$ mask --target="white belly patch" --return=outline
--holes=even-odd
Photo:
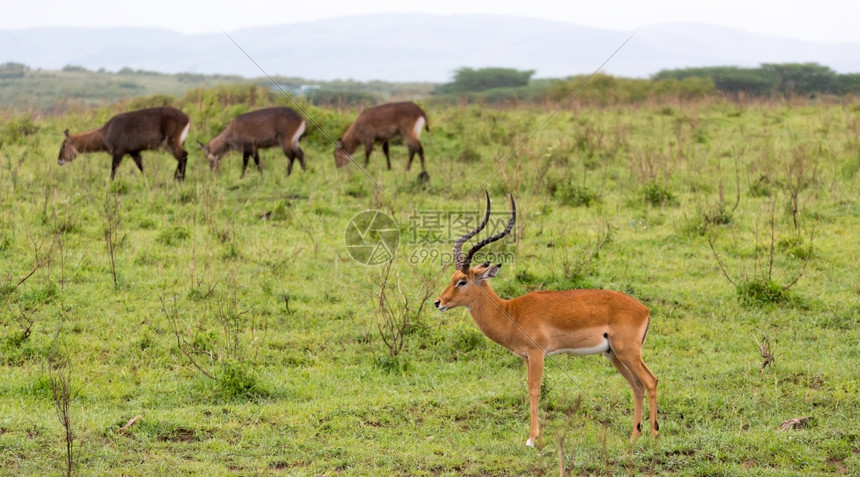
[[[602,342],[595,346],[583,348],[566,348],[550,351],[545,354],[552,355],[562,353],[568,353],[578,355],[590,355],[607,352],[610,348],[610,344],[608,339],[604,338]]]

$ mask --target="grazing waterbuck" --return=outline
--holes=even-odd
[[[337,167],[342,167],[351,161],[351,156],[360,145],[364,145],[365,159],[365,168],[369,163],[369,157],[375,142],[381,142],[389,171],[391,167],[389,152],[389,141],[400,136],[405,140],[409,152],[409,156],[406,171],[410,169],[415,153],[420,156],[422,171],[426,171],[424,152],[419,140],[422,129],[429,131],[426,113],[417,105],[412,102],[397,102],[364,109],[338,142],[337,140],[334,156]]]
[[[294,161],[298,159],[303,171],[306,167],[304,153],[299,146],[299,141],[306,131],[306,121],[293,109],[286,107],[273,107],[242,114],[233,119],[227,127],[207,145],[197,142],[206,153],[212,170],[216,170],[221,158],[230,151],[241,151],[243,155],[242,176],[244,177],[250,157],[253,157],[258,171],[262,172],[259,155],[259,149],[280,146],[288,160],[287,175],[291,174]]]
[[[144,170],[140,151],[167,148],[179,163],[173,177],[179,181],[184,181],[187,159],[187,152],[183,146],[190,127],[189,117],[178,109],[171,107],[155,107],[115,115],[99,129],[79,134],[70,134],[67,128],[64,133],[66,137],[61,146],[57,162],[61,166],[75,159],[78,153],[106,152],[113,157],[110,177],[113,181],[117,169],[126,153],[131,156],[142,174]]]

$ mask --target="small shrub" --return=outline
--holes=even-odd
[[[551,184],[549,193],[558,201],[565,205],[577,207],[578,206],[588,207],[598,201],[600,197],[597,192],[593,191],[587,187],[573,184],[569,181],[559,183]]]
[[[645,202],[653,206],[667,205],[675,203],[676,200],[674,194],[665,186],[656,182],[645,185],[642,189],[642,195]]]
[[[812,254],[812,246],[806,244],[802,237],[797,236],[780,239],[777,244],[777,249],[796,259],[803,260],[811,258]]]
[[[251,397],[259,395],[256,376],[252,370],[248,370],[241,362],[231,359],[226,359],[221,364],[221,372],[218,378],[218,385],[222,394],[228,397]]]
[[[724,204],[720,203],[714,207],[703,212],[703,220],[706,225],[726,225],[731,223],[733,218],[731,211],[725,208]]]
[[[771,181],[768,176],[764,175],[760,175],[758,179],[750,185],[749,192],[752,197],[770,197],[773,193],[772,187],[773,185]]]
[[[31,117],[22,117],[20,118],[12,119],[8,121],[0,132],[4,140],[11,144],[23,142],[27,137],[34,135],[39,132],[39,128]]]
[[[409,363],[404,354],[400,353],[396,355],[382,354],[374,355],[373,360],[374,366],[383,371],[390,374],[405,374],[409,369]]]
[[[129,186],[125,181],[121,180],[117,180],[110,183],[109,190],[110,194],[115,195],[124,195],[128,194],[129,190]]]
[[[266,220],[283,222],[288,221],[291,217],[291,213],[288,208],[288,204],[283,200],[280,200],[272,209],[272,210],[266,213],[261,216]]]
[[[481,161],[481,156],[478,152],[471,148],[467,148],[462,151],[459,156],[459,161],[465,163],[472,163]]]
[[[738,297],[741,303],[748,306],[757,306],[771,304],[782,304],[790,302],[790,297],[787,291],[781,286],[771,280],[759,279],[755,279],[741,282],[736,288]]]
[[[165,245],[171,246],[179,243],[190,237],[190,232],[187,228],[180,226],[173,226],[161,231],[157,237],[157,241]]]
[[[365,183],[366,179],[367,178],[361,177],[357,174],[355,174],[346,182],[344,191],[346,195],[355,198],[363,198],[369,195],[368,189]]]
[[[523,268],[518,271],[516,275],[517,281],[522,284],[530,284],[539,281],[537,277],[526,269]]]

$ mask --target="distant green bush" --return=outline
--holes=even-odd
[[[10,143],[21,143],[28,137],[37,134],[40,129],[32,117],[26,116],[13,118],[6,122],[0,129],[0,141]]]
[[[776,283],[770,280],[760,279],[756,279],[742,282],[736,288],[738,298],[741,303],[748,306],[757,306],[769,304],[781,304],[788,303],[791,299],[789,293]]]
[[[534,70],[519,70],[508,68],[493,67],[476,69],[462,67],[456,71],[452,82],[442,85],[436,91],[440,93],[465,92],[476,92],[499,88],[514,88],[528,85]]]
[[[651,80],[616,77],[604,74],[599,74],[592,77],[585,75],[575,76],[552,84],[546,91],[546,97],[556,102],[566,100],[574,91],[578,91],[575,97],[575,102],[605,106],[619,104],[639,103],[649,100],[694,100],[704,98],[714,94],[715,90],[713,81],[707,78],[686,78],[682,80],[670,79]]]
[[[0,79],[7,79],[22,78],[25,74],[28,69],[26,65],[18,63],[10,62],[0,64]]]
[[[574,184],[569,180],[566,181],[552,182],[548,189],[549,194],[558,201],[565,205],[576,207],[580,206],[585,207],[589,207],[600,199],[599,194],[583,185]]]
[[[668,187],[662,184],[654,182],[646,185],[641,189],[641,193],[645,202],[653,206],[667,205],[675,202],[675,196]]]

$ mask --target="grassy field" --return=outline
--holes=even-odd
[[[98,128],[120,106],[34,121],[26,128],[0,123],[0,373],[0,475],[58,475],[67,469],[67,438],[54,397],[67,395],[74,473],[82,475],[368,475],[497,475],[558,474],[559,464],[570,474],[821,475],[860,473],[860,268],[860,103],[696,103],[564,110],[555,116],[512,158],[511,154],[551,115],[547,109],[427,108],[431,131],[423,136],[430,182],[418,181],[418,166],[404,174],[406,147],[392,145],[394,171],[385,171],[381,150],[374,153],[366,175],[357,168],[335,169],[330,142],[314,127],[303,143],[309,169],[285,176],[286,160],[279,150],[263,153],[264,172],[239,179],[240,156],[230,155],[213,176],[194,141],[206,141],[247,105],[225,105],[205,96],[179,105],[193,118],[187,182],[172,181],[175,160],[167,153],[144,153],[145,177],[127,159],[110,184],[108,155],[82,156],[61,169],[55,162],[63,131]],[[629,387],[605,358],[558,355],[548,358],[541,402],[543,437],[537,450],[526,448],[528,413],[525,366],[517,357],[482,336],[466,311],[417,310],[424,295],[432,302],[454,273],[445,256],[451,249],[450,216],[481,213],[485,188],[502,214],[508,191],[518,203],[517,237],[490,246],[506,261],[493,286],[503,298],[538,289],[603,288],[627,292],[649,306],[653,317],[643,357],[659,379],[660,438],[629,441],[632,401]],[[379,297],[382,268],[353,261],[343,241],[350,218],[372,208],[394,217],[402,233],[381,303]],[[311,115],[336,139],[357,112],[310,109]],[[809,416],[802,429],[776,430],[787,419]],[[761,350],[775,359],[765,368]]]

